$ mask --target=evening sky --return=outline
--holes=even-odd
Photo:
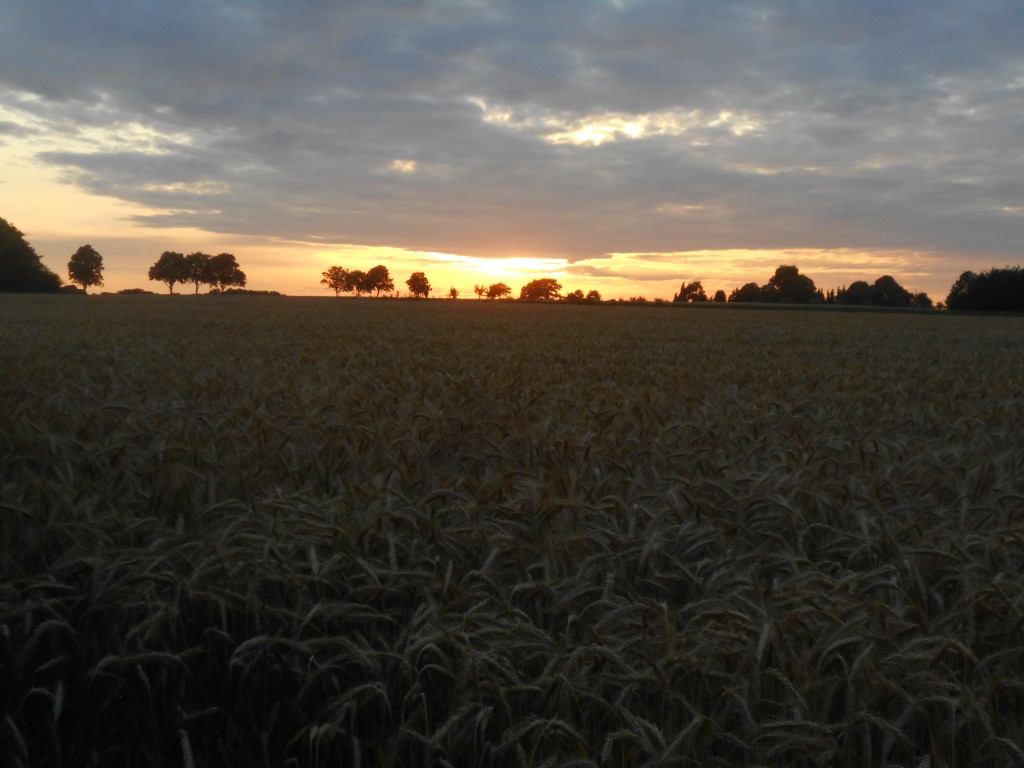
[[[255,287],[300,294],[324,293],[319,273],[334,263],[358,269],[387,263],[400,288],[409,271],[425,270],[438,292],[502,280],[516,289],[529,278],[555,275],[566,288],[598,289],[606,296],[670,297],[682,280],[702,280],[709,290],[765,281],[780,263],[795,263],[823,289],[891,273],[905,286],[941,300],[960,271],[1019,263],[1024,239],[1024,3],[971,0],[686,2],[448,0],[435,2],[11,0],[0,5],[0,215],[22,229],[50,267],[65,277],[67,257],[86,241],[105,254],[108,290],[149,284],[145,272],[163,250],[233,251]]]

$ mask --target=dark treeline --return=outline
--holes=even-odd
[[[948,308],[952,310],[1024,312],[1024,271],[1019,267],[991,268],[979,274],[968,271],[962,273],[952,287],[946,302]]]
[[[198,294],[201,285],[208,285],[212,291],[223,293],[230,287],[245,287],[247,280],[246,275],[240,268],[234,255],[229,253],[222,253],[214,256],[201,252],[186,254],[166,250],[150,268],[148,274],[149,280],[166,283],[169,293],[173,294],[175,284],[194,284],[194,293]]]
[[[68,275],[71,285],[62,285],[61,277],[43,265],[40,257],[17,228],[0,217],[0,292],[30,292],[87,291],[89,287],[103,285],[103,256],[89,244],[79,247],[71,256],[67,265]],[[148,270],[149,280],[165,283],[172,295],[176,284],[193,284],[197,294],[201,285],[209,285],[212,292],[225,293],[244,288],[247,280],[234,255],[223,253],[213,256],[200,252],[185,254],[166,250]],[[141,289],[126,289],[118,293],[149,293]]]
[[[740,303],[819,304],[836,304],[854,306],[902,307],[933,308],[933,301],[924,293],[912,293],[904,288],[891,275],[884,275],[870,284],[865,281],[856,281],[848,286],[824,291],[816,286],[813,280],[793,265],[783,265],[778,267],[772,277],[763,285],[752,282],[736,288],[726,297],[723,291],[717,291],[713,301]],[[677,302],[693,302],[708,301],[700,280],[689,284],[684,282],[673,300]]]
[[[728,294],[718,289],[709,300],[701,281],[683,282],[671,301],[675,303],[703,303],[829,304],[855,306],[933,308],[933,301],[927,294],[910,292],[889,275],[880,276],[872,284],[863,279],[835,289],[823,290],[794,265],[780,265],[764,285],[753,282],[735,288]],[[61,277],[46,267],[20,230],[0,217],[0,292],[85,292],[90,286],[103,286],[103,257],[92,245],[82,245],[71,255],[67,267],[70,285],[64,285]],[[196,294],[204,284],[217,293],[255,293],[243,290],[248,280],[233,254],[180,253],[166,250],[148,270],[148,280],[164,283],[172,295],[176,285],[192,285]],[[1007,266],[978,273],[964,271],[952,286],[943,306],[951,310],[1024,312],[1024,268]],[[334,266],[322,273],[321,283],[336,294],[347,293],[380,295],[393,293],[396,287],[387,267],[380,264],[365,272]],[[585,294],[580,288],[562,295],[562,285],[553,278],[538,278],[520,288],[519,301],[555,301],[592,304],[606,303],[595,289]],[[488,285],[474,285],[474,292],[479,299],[512,299],[512,288],[502,281]],[[405,282],[413,298],[428,298],[433,290],[424,272],[414,272]],[[615,303],[646,303],[646,299],[640,296]],[[150,293],[136,287],[118,293]],[[453,287],[446,294],[458,299],[459,291]]]

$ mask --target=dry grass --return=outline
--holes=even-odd
[[[0,744],[13,765],[720,766],[1004,766],[1024,762],[1024,323],[1018,319],[609,307],[497,306],[492,303],[165,297],[2,297],[0,303]]]

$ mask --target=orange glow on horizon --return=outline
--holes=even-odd
[[[524,284],[548,276],[561,282],[562,292],[598,290],[605,299],[638,297],[670,300],[683,281],[701,280],[709,297],[719,288],[727,293],[748,282],[765,283],[779,264],[795,264],[823,290],[891,273],[908,290],[928,292],[934,300],[943,299],[951,281],[931,254],[905,250],[864,252],[851,249],[735,249],[656,253],[609,253],[575,261],[550,254],[513,254],[491,257],[417,250],[393,246],[325,242],[314,238],[290,239],[269,236],[220,234],[192,228],[154,228],[135,221],[132,217],[155,212],[114,198],[90,194],[62,180],[57,172],[44,170],[33,160],[34,147],[12,140],[0,146],[0,162],[5,168],[4,184],[0,184],[0,215],[22,231],[50,269],[67,281],[67,260],[78,247],[89,242],[104,256],[104,287],[95,292],[142,288],[162,293],[165,286],[148,280],[148,269],[164,250],[235,253],[252,289],[298,296],[331,296],[319,282],[323,271],[333,265],[366,270],[380,263],[388,267],[398,292],[407,293],[405,281],[413,272],[424,271],[432,285],[434,296],[444,297],[453,286],[464,299],[476,299],[473,286],[505,282],[515,298]]]

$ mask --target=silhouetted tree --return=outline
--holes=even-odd
[[[164,251],[156,262],[149,269],[148,276],[150,280],[163,282],[169,286],[169,294],[173,294],[173,288],[176,283],[186,283],[189,278],[189,268],[184,254],[177,252]]]
[[[449,298],[454,300],[458,298],[459,294],[458,289],[453,286],[450,289],[448,293]]]
[[[204,252],[193,252],[184,257],[187,267],[187,277],[185,281],[195,285],[195,289],[194,293],[198,294],[199,287],[203,284],[213,285],[214,281],[211,272],[210,264],[212,257]]]
[[[871,292],[871,303],[876,306],[895,307],[910,307],[912,300],[912,294],[904,288],[890,275],[883,275],[874,282]]]
[[[685,280],[681,285],[679,292],[673,296],[673,302],[680,303],[690,303],[707,302],[707,297],[701,281],[694,281],[688,284]]]
[[[68,272],[70,281],[81,286],[86,293],[89,286],[103,286],[103,258],[91,245],[87,244],[78,248],[70,258],[68,264]]]
[[[346,290],[354,292],[357,297],[371,289],[368,288],[367,273],[361,270],[350,270],[348,273],[348,282]]]
[[[479,300],[480,299],[487,294],[487,287],[478,284],[474,286],[474,292],[477,296]]]
[[[917,308],[926,309],[933,309],[933,303],[929,296],[926,293],[920,292],[914,294],[912,298],[912,306]]]
[[[429,281],[423,272],[414,272],[406,282],[412,296],[426,298],[430,295],[431,287]]]
[[[835,292],[830,291],[826,301],[845,305],[858,306],[905,307],[918,306],[931,308],[931,300],[924,294],[919,294],[920,298],[906,290],[890,275],[884,275],[871,284],[863,280],[856,280],[847,287],[839,289]]]
[[[61,289],[61,280],[59,276],[44,265],[39,256],[17,228],[0,217],[0,292],[55,292]]]
[[[363,287],[367,292],[376,291],[376,296],[380,296],[381,291],[390,292],[394,291],[394,283],[386,266],[382,265],[377,265],[366,272],[363,282]]]
[[[1017,267],[994,268],[978,274],[969,271],[963,272],[951,288],[946,301],[948,308],[953,310],[1002,311],[1024,312],[1024,269]]]
[[[222,253],[210,258],[209,263],[209,274],[211,282],[222,292],[229,286],[245,287],[247,280],[246,275],[240,268],[234,255],[229,253]]]
[[[497,299],[505,297],[511,294],[511,287],[502,282],[498,282],[489,286],[487,290],[487,297],[490,299]]]
[[[716,303],[725,303],[727,298],[725,293],[723,289],[718,289],[714,294],[712,301]]]
[[[749,282],[741,287],[733,289],[728,298],[728,302],[751,303],[755,303],[762,300],[761,289],[757,283]]]
[[[521,288],[519,300],[551,300],[559,298],[559,292],[562,287],[558,281],[552,278],[542,278],[530,282]]]
[[[975,309],[972,293],[973,288],[978,276],[972,271],[968,270],[963,272],[957,279],[952,286],[946,300],[947,307],[952,310],[964,310]]]
[[[862,280],[852,282],[846,289],[840,289],[836,300],[841,304],[856,306],[866,305],[871,303],[873,294],[871,285]]]
[[[584,299],[588,303],[602,303],[602,297],[600,292],[595,289],[589,291]]]
[[[585,295],[581,289],[577,289],[563,296],[563,300],[572,303],[582,303],[585,299]]]
[[[332,266],[327,270],[322,273],[321,284],[334,291],[336,296],[339,296],[342,291],[346,292],[350,290],[350,275],[349,271],[339,266]]]
[[[814,300],[816,296],[816,290],[813,280],[805,275],[800,274],[798,268],[792,265],[780,265],[762,290],[762,294],[767,301],[798,304],[808,303]]]

